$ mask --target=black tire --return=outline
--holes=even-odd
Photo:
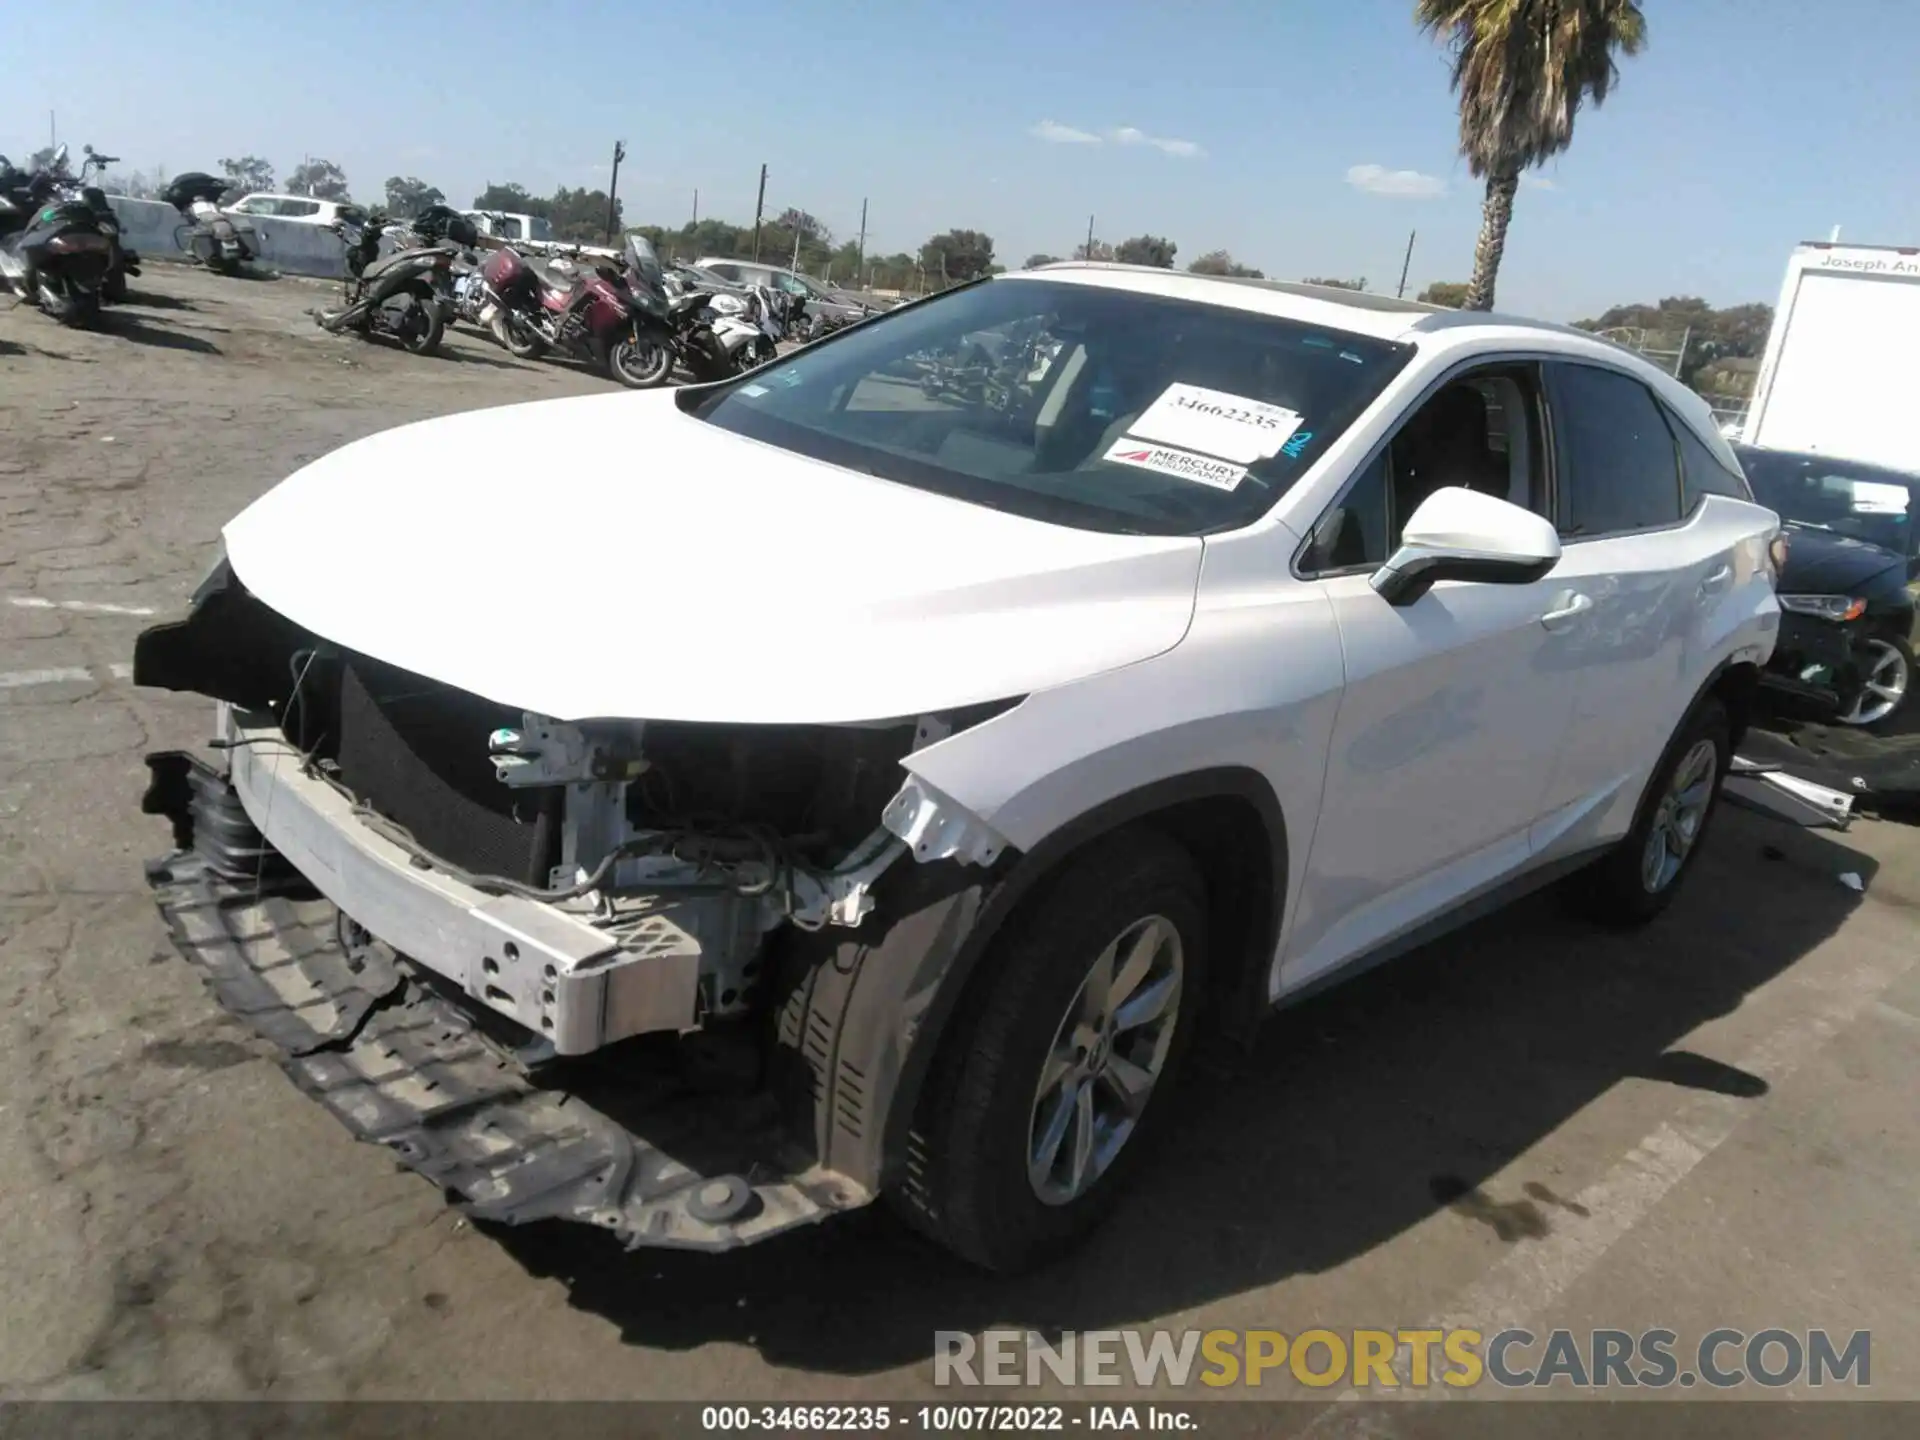
[[[1099,841],[1026,902],[983,958],[944,1039],[919,1104],[915,1128],[922,1152],[908,1181],[888,1197],[910,1224],[973,1264],[1004,1275],[1024,1271],[1084,1237],[1111,1209],[1172,1111],[1171,1093],[1200,1015],[1206,972],[1205,884],[1189,852],[1157,832],[1141,827]],[[1086,1190],[1059,1203],[1043,1203],[1027,1170],[1042,1065],[1096,958],[1132,926],[1155,915],[1171,923],[1183,956],[1170,1046],[1132,1131]]]
[[[34,299],[44,313],[62,325],[72,328],[88,328],[99,319],[101,304],[99,291],[80,288],[58,274],[50,278],[36,273],[31,278]]]
[[[421,318],[421,326],[409,330],[402,341],[404,348],[418,356],[430,356],[438,350],[444,337],[445,320],[436,298],[430,290],[424,289],[412,292],[413,308]]]
[[[128,278],[125,271],[117,268],[108,273],[100,288],[101,299],[107,303],[120,304],[127,302],[129,292]]]
[[[524,360],[537,360],[545,354],[548,347],[529,323],[510,309],[503,307],[496,311],[491,327],[495,339],[516,358]]]
[[[1721,792],[1732,758],[1730,721],[1723,703],[1711,696],[1700,702],[1675,734],[1647,786],[1630,833],[1595,864],[1569,878],[1565,894],[1577,911],[1592,921],[1616,929],[1631,929],[1648,923],[1667,908],[1691,871],[1720,808]],[[1649,883],[1649,847],[1678,773],[1702,744],[1712,745],[1714,769],[1703,812],[1676,870],[1659,886]]]
[[[642,337],[630,332],[613,344],[609,351],[608,364],[613,378],[624,387],[635,389],[652,389],[664,383],[672,374],[674,359],[672,349],[664,337],[650,332]]]

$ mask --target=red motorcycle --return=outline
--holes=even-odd
[[[648,298],[628,286],[621,269],[608,260],[572,252],[573,263],[587,262],[562,285],[546,280],[512,247],[495,250],[481,268],[481,278],[494,313],[488,325],[497,340],[518,359],[535,359],[550,352],[583,360],[628,388],[649,388],[664,382],[672,369],[672,355],[663,323],[649,313]]]

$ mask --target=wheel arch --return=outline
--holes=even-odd
[[[1041,898],[1066,864],[1095,843],[1133,825],[1156,827],[1194,854],[1208,887],[1211,965],[1206,1025],[1237,1043],[1247,1041],[1266,1009],[1266,984],[1283,920],[1288,886],[1289,845],[1284,815],[1270,782],[1251,768],[1229,765],[1154,781],[1107,800],[1060,826],[1026,852],[1007,851],[987,870],[944,863],[889,872],[878,888],[876,909],[858,932],[792,934],[777,958],[773,1086],[786,1102],[796,1138],[810,1141],[821,1162],[876,1193],[913,1167],[915,1113],[933,1062],[998,936],[1023,907]]]

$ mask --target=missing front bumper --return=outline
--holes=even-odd
[[[281,1065],[300,1088],[336,1116],[359,1139],[387,1146],[409,1167],[460,1197],[474,1216],[508,1224],[555,1218],[590,1224],[637,1246],[717,1250],[749,1244],[866,1203],[872,1197],[850,1179],[821,1167],[790,1140],[771,1095],[689,1095],[684,1086],[616,1072],[617,1055],[589,1064],[526,1069],[507,1044],[487,1033],[468,1009],[382,946],[344,945],[341,912],[288,870],[267,864],[249,876],[224,851],[233,846],[271,856],[271,847],[233,825],[209,831],[210,809],[238,810],[198,766],[191,793],[201,813],[170,817],[191,846],[148,866],[148,879],[178,949],[197,968],[221,1005],[277,1048]],[[169,814],[151,795],[149,810]]]

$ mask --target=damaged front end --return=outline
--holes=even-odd
[[[149,866],[149,879],[182,952],[200,966],[220,1002],[279,1048],[291,1076],[362,1138],[379,1142],[491,1219],[578,1219],[639,1243],[717,1249],[749,1242],[869,1201],[876,1178],[829,1168],[815,1126],[780,1089],[772,977],[796,939],[867,923],[888,872],[932,862],[991,867],[1008,847],[988,826],[901,769],[904,757],[1013,704],[864,725],[772,726],[562,720],[520,712],[328,644],[259,604],[222,563],[182,622],[145,631],[135,648],[134,681],[216,699],[215,762],[177,751],[153,756],[145,809],[173,822],[175,853]]]

